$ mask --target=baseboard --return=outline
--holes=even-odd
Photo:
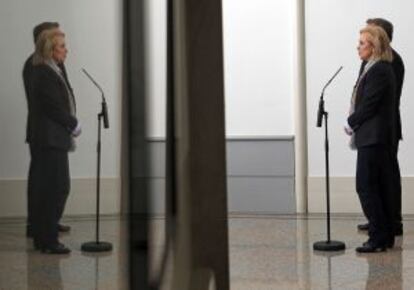
[[[27,203],[26,190],[26,180],[22,179],[8,179],[6,180],[0,180],[0,218],[5,217],[23,217],[27,215],[26,207]],[[72,189],[67,204],[65,212],[65,216],[77,216],[94,214],[96,203],[96,183],[95,179],[84,178],[78,179],[74,178],[71,183]],[[352,177],[331,177],[330,181],[331,193],[331,200],[330,204],[332,213],[351,213],[360,214],[361,210],[358,198],[355,189],[355,179]],[[103,215],[120,214],[120,199],[121,201],[120,179],[116,178],[103,178],[101,181],[101,212]],[[308,213],[326,213],[326,208],[325,177],[308,177]],[[414,177],[405,177],[402,179],[403,191],[403,214],[407,215],[414,214],[414,181]]]
[[[330,177],[330,204],[332,213],[361,213],[361,209],[358,197],[355,188],[355,177]],[[308,177],[308,213],[326,213],[326,194],[325,177]],[[414,214],[414,196],[412,193],[414,189],[414,177],[402,177],[402,204],[403,202],[402,210],[403,214]]]
[[[94,214],[96,211],[96,178],[76,178],[71,180],[71,191],[66,206],[64,214],[68,216],[77,216]],[[27,196],[26,192],[27,182],[25,179],[4,179],[0,181],[0,217],[23,217],[27,215]],[[100,201],[100,210],[103,215],[120,214],[121,187],[119,178],[101,178]]]

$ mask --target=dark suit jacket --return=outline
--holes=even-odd
[[[393,56],[393,60],[391,64],[392,66],[395,77],[396,85],[396,106],[397,122],[396,127],[397,125],[397,131],[396,138],[399,140],[403,139],[402,138],[402,131],[400,111],[400,101],[401,97],[404,78],[405,73],[405,69],[403,61],[400,55],[393,49],[392,50]],[[366,64],[365,60],[361,65],[359,73],[360,76]]]
[[[33,71],[32,76],[33,80],[32,87],[33,88],[32,101],[33,108],[32,115],[32,120],[33,124],[31,136],[31,142],[34,146],[41,147],[50,147],[68,150],[71,146],[71,132],[76,128],[78,121],[70,112],[69,95],[63,80],[52,68],[47,65],[39,65],[33,67]]]
[[[394,50],[393,51],[393,60],[392,65],[396,80],[396,95],[397,101],[396,99],[397,111],[397,136],[398,140],[402,140],[402,128],[401,124],[400,107],[400,102],[403,84],[404,79],[405,69],[403,61],[400,55]]]
[[[32,82],[32,76],[33,68],[32,59],[33,55],[30,55],[27,59],[24,64],[23,71],[23,79],[25,92],[28,108],[28,113],[26,125],[26,136],[25,141],[30,144],[32,132],[31,126],[32,122],[32,113],[33,109],[32,100],[31,94],[33,93]]]
[[[32,102],[33,96],[33,72],[34,68],[33,63],[33,54],[27,58],[24,64],[23,71],[23,79],[25,92],[28,108],[28,113],[26,127],[26,136],[25,140],[27,143],[31,143],[32,138],[33,124],[32,120],[33,104],[33,100]],[[58,66],[62,69],[62,72],[67,84],[73,95],[73,90],[68,79],[65,66],[62,64]]]
[[[354,113],[349,116],[348,121],[355,133],[355,144],[357,148],[373,145],[382,144],[387,146],[391,146],[398,142],[397,135],[395,84],[395,79],[391,64],[384,61],[380,61],[372,66],[361,80],[356,93],[355,108]]]

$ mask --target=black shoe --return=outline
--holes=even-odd
[[[394,235],[391,239],[390,237],[385,244],[387,248],[391,248],[390,249],[394,247],[395,242],[395,238]]]
[[[375,245],[368,242],[365,243],[361,246],[363,247],[358,247],[356,248],[356,252],[361,253],[373,253],[382,252],[386,251],[386,246],[384,245]]]
[[[393,248],[395,243],[395,238],[393,237],[389,239],[385,242],[385,247],[389,249]],[[363,246],[368,246],[369,244],[368,240],[367,242],[365,242],[364,241]]]
[[[71,229],[71,227],[67,225],[58,224],[58,232],[69,232]]]
[[[363,231],[368,231],[369,227],[369,223],[364,223],[366,224],[361,224],[357,225],[358,230]]]
[[[403,229],[402,225],[398,226],[394,231],[394,235],[397,236],[402,236],[403,234]]]
[[[58,244],[51,246],[45,246],[41,248],[41,252],[47,254],[68,254],[72,251],[63,244],[59,243]]]

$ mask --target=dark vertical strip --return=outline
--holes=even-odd
[[[177,224],[174,248],[173,287],[180,290],[207,289],[209,280],[214,278],[216,289],[229,290],[228,226],[227,221],[226,155],[225,140],[224,91],[222,9],[221,0],[174,0],[174,8],[176,41],[174,43],[175,51],[175,75],[176,93],[175,98],[176,116],[177,188]]]
[[[222,0],[182,0],[185,4],[185,36],[186,48],[185,46],[188,92],[187,99],[189,111],[188,116],[190,149],[191,147],[190,158],[191,220],[192,263],[195,270],[212,269],[217,289],[230,290],[229,279],[227,205],[226,170],[225,125],[224,94],[223,30],[222,25]],[[207,285],[191,285],[192,289]]]
[[[166,94],[166,156],[166,182],[165,187],[166,199],[165,207],[166,211],[165,242],[159,271],[152,282],[153,289],[160,289],[164,279],[171,247],[172,243],[174,243],[176,219],[177,202],[176,165],[176,159],[175,112],[175,91],[174,68],[174,27],[173,4],[173,0],[167,0],[167,19],[166,23],[167,39],[166,43],[167,53],[167,64],[166,77],[167,83]]]
[[[176,186],[176,159],[175,126],[175,97],[174,64],[174,27],[173,4],[173,0],[167,0],[167,111],[167,130],[166,134],[167,138],[167,154],[166,179],[167,186],[166,190],[167,196],[167,213],[170,221],[175,218],[176,214],[177,199]]]
[[[145,96],[145,51],[144,41],[145,37],[144,8],[144,2],[141,0],[125,0],[124,4],[124,41],[125,49],[124,66],[125,82],[124,86],[126,100],[127,98],[129,140],[128,144],[129,160],[129,247],[130,289],[144,290],[149,289],[148,272],[149,259],[148,250],[149,217],[148,168],[148,159],[146,131]]]

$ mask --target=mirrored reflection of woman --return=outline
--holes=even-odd
[[[35,197],[33,229],[35,247],[44,253],[53,254],[67,254],[71,250],[58,241],[58,221],[63,210],[62,206],[68,195],[70,187],[68,152],[75,149],[74,137],[80,134],[80,124],[75,116],[75,106],[74,97],[69,85],[65,80],[63,73],[59,66],[65,61],[68,52],[66,47],[65,36],[60,30],[49,30],[43,32],[36,44],[36,48],[33,58],[33,101],[34,105],[33,118],[33,131],[32,142],[36,167],[34,171],[34,193]]]

